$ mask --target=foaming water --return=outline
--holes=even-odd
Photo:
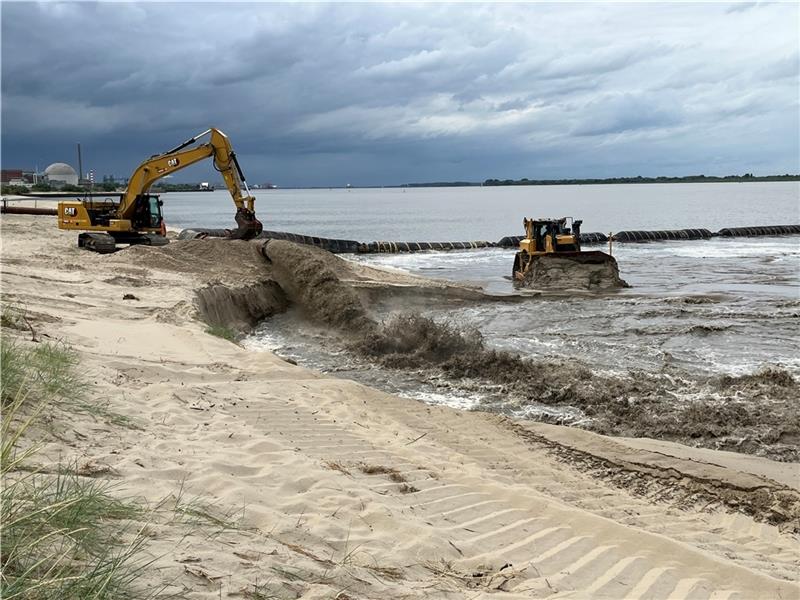
[[[575,293],[529,296],[515,302],[470,303],[463,305],[432,301],[414,310],[433,319],[478,327],[489,347],[511,351],[533,359],[579,360],[600,374],[624,376],[633,370],[664,377],[706,378],[721,375],[744,375],[772,365],[800,377],[800,341],[797,334],[800,317],[800,240],[793,238],[716,239],[712,240],[619,245],[613,247],[623,276],[634,287],[602,295]],[[247,348],[271,351],[314,369],[350,378],[398,395],[459,408],[500,407],[509,414],[576,423],[586,420],[580,410],[531,402],[518,406],[509,405],[505,389],[462,381],[450,381],[427,373],[380,368],[330,342],[330,334],[292,312],[270,319],[244,341]],[[451,252],[355,256],[352,260],[460,282],[476,283],[495,295],[516,294],[504,271],[510,267],[514,251],[492,249]],[[379,320],[409,310],[401,303],[388,301],[372,307]]]
[[[800,374],[800,344],[797,333],[800,322],[800,239],[794,237],[778,238],[727,239],[616,245],[613,251],[620,266],[621,275],[633,287],[604,295],[573,294],[533,297],[520,304],[486,304],[459,308],[430,306],[424,313],[436,319],[459,319],[478,327],[491,345],[535,357],[578,357],[599,367],[624,370],[632,368],[655,370],[677,365],[694,372],[741,374],[771,363]],[[439,278],[477,283],[494,294],[514,294],[511,283],[499,269],[510,269],[513,251],[490,250],[416,255],[371,255],[354,258],[367,263],[385,265]]]

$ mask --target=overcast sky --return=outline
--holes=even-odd
[[[57,160],[76,165],[75,141],[82,142],[85,169],[126,177],[144,157],[166,150],[211,125],[229,134],[250,183],[269,181],[282,185],[377,185],[424,181],[665,175],[796,172],[800,171],[798,4],[473,4],[427,5],[390,4],[34,3],[2,2],[2,168],[45,166]],[[216,179],[208,164],[183,172],[176,180]]]

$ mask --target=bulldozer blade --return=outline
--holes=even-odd
[[[557,258],[571,260],[583,264],[600,264],[611,261],[616,262],[612,256],[602,251],[571,251],[567,252],[559,252],[541,255],[540,259]]]
[[[570,251],[543,254],[522,258],[519,252],[515,258],[513,282],[516,287],[557,290],[577,289],[600,290],[628,287],[627,283],[620,278],[616,260],[610,255],[600,251],[592,251],[586,252]]]

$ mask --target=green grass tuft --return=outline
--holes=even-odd
[[[2,390],[0,394],[4,407],[22,394],[31,399],[66,400],[80,398],[84,389],[83,382],[77,371],[78,359],[76,353],[64,343],[42,342],[26,348],[16,340],[3,335],[0,339],[0,375],[2,379]]]
[[[206,328],[206,333],[225,339],[232,342],[236,341],[237,333],[233,329],[223,326],[214,325]]]

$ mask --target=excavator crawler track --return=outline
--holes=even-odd
[[[78,239],[78,247],[102,254],[112,253],[116,251],[116,241],[111,235],[104,233],[80,233]]]

